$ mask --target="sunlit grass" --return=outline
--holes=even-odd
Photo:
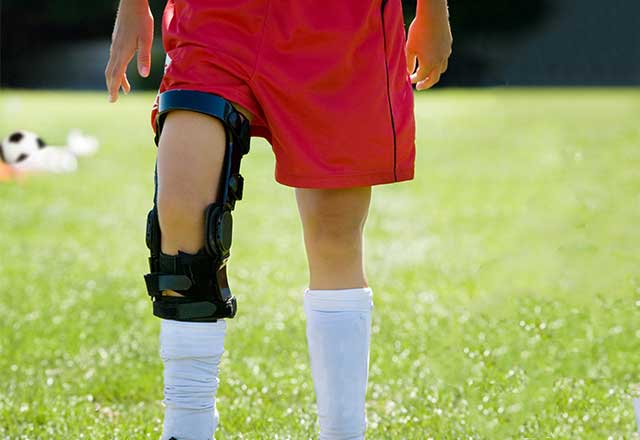
[[[640,381],[640,147],[640,92],[632,90],[537,89],[427,92],[417,95],[418,157],[414,182],[376,188],[367,231],[367,264],[375,299],[368,408],[369,439],[629,438],[635,429],[630,387]],[[152,316],[141,276],[147,270],[144,226],[153,191],[154,150],[148,118],[152,94],[130,95],[113,107],[104,94],[6,92],[0,95],[0,137],[19,127],[36,131],[53,143],[63,142],[69,128],[79,127],[103,142],[98,155],[80,161],[79,171],[73,175],[33,177],[19,183],[0,183],[0,439],[121,439],[158,438],[161,425],[161,365],[158,355],[158,320]],[[273,183],[273,160],[268,145],[259,139],[243,164],[247,194],[236,210],[231,282],[240,304],[239,316],[229,323],[218,403],[222,421],[216,439],[312,439],[316,427],[313,390],[307,358],[301,300],[308,273],[292,190]]]

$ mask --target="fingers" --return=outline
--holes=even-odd
[[[109,101],[114,103],[117,99],[117,91],[120,86],[120,81],[116,78],[115,71],[114,61],[110,58],[105,71],[105,80],[109,96]]]
[[[440,78],[440,67],[431,70],[428,74],[424,80],[420,81],[416,84],[416,90],[424,90],[430,88],[438,82]]]
[[[414,73],[416,68],[417,57],[415,53],[407,51],[406,49],[405,55],[406,53],[407,66],[407,70],[410,75]]]
[[[412,84],[415,84],[425,80],[432,69],[428,67],[425,63],[419,62],[417,71],[409,76]]]
[[[112,49],[110,58],[105,71],[105,78],[109,96],[109,101],[113,102],[117,101],[120,87],[126,93],[130,92],[131,87],[126,76],[126,70],[127,66],[133,57],[133,51],[129,52],[122,49]]]
[[[129,94],[131,90],[131,86],[128,80],[126,73],[124,73],[123,78],[123,80],[121,84],[122,85],[122,89],[125,94]]]
[[[430,88],[440,80],[441,74],[447,70],[448,66],[448,61],[446,58],[441,64],[434,67],[432,66],[427,67],[427,66],[420,64],[417,71],[410,76],[412,84],[416,84],[416,90],[424,90]]]
[[[137,65],[139,74],[143,77],[148,77],[150,71],[151,61],[151,50],[153,38],[151,34],[146,36],[138,40],[137,57]]]
[[[126,64],[116,60],[113,61],[110,59],[105,72],[106,83],[109,95],[109,102],[115,102],[118,98],[119,89],[125,81],[128,86],[128,81],[126,80],[125,73]]]

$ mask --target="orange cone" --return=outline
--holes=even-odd
[[[14,176],[14,172],[13,168],[6,164],[2,162],[0,162],[0,182],[2,182],[11,180]]]

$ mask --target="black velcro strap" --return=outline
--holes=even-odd
[[[218,119],[225,125],[230,124],[237,134],[241,129],[242,117],[235,116],[237,112],[230,102],[220,96],[210,93],[191,90],[170,90],[159,94],[158,111],[156,122],[156,145],[157,145],[166,113],[173,110],[188,110],[208,115]]]
[[[148,292],[150,296],[156,296],[165,290],[170,290],[179,291],[188,290],[193,284],[191,280],[185,275],[178,275],[159,273],[151,273],[144,276]]]
[[[193,300],[217,302],[220,290],[217,284],[217,272],[223,263],[218,258],[208,255],[204,248],[196,254],[190,254],[179,251],[177,255],[168,255],[161,252],[158,257],[158,270],[144,276],[150,296],[158,296],[162,290],[173,290]]]
[[[154,301],[153,306],[153,314],[164,319],[170,319],[182,321],[215,321],[219,318],[215,317],[217,309],[215,304],[211,302],[201,301],[191,301],[185,298],[173,297],[165,297],[160,300]]]
[[[191,279],[185,275],[159,275],[159,286],[160,290],[176,290],[176,291],[189,289],[192,285]]]
[[[158,108],[158,113],[161,114],[167,111],[181,109],[195,111],[209,115],[224,121],[227,119],[227,115],[234,110],[231,104],[225,99],[217,95],[209,93],[191,90],[170,90],[160,94]]]

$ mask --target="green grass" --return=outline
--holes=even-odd
[[[640,91],[564,89],[489,90],[468,91],[449,90],[416,94],[418,160],[415,181],[376,188],[367,231],[367,265],[375,300],[368,407],[369,439],[629,438],[636,429],[631,400],[633,385],[640,382]],[[19,128],[35,130],[53,143],[62,143],[69,128],[78,127],[99,137],[103,145],[96,156],[81,160],[77,174],[32,177],[23,182],[0,185],[0,439],[157,439],[161,428],[161,364],[157,354],[159,321],[151,315],[141,275],[146,272],[145,219],[152,200],[154,151],[148,117],[152,94],[131,95],[112,107],[104,94],[14,92],[0,93],[0,136]],[[312,439],[316,429],[314,399],[306,350],[302,294],[308,275],[292,189],[273,183],[273,159],[268,145],[259,139],[242,165],[247,179],[246,199],[238,205],[230,274],[241,312],[229,325],[218,399],[221,421],[216,439]]]

